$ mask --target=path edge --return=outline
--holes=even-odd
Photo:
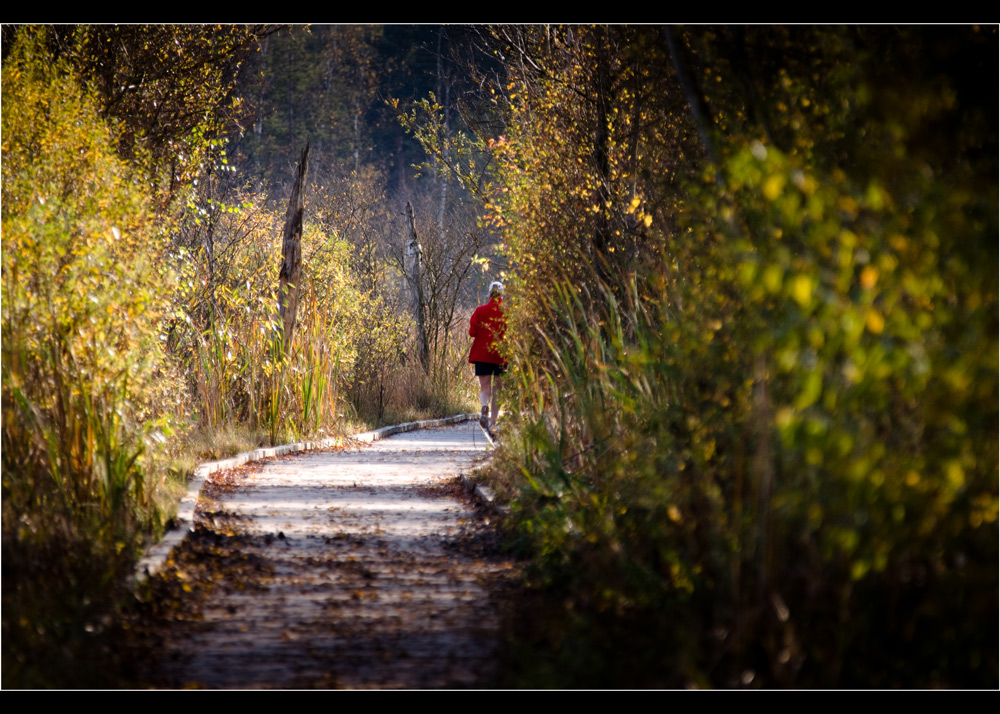
[[[136,565],[134,575],[136,582],[140,583],[163,567],[173,549],[194,529],[194,514],[196,505],[207,478],[212,473],[268,458],[333,447],[343,443],[344,437],[332,437],[314,441],[305,441],[248,451],[229,458],[198,464],[188,481],[188,489],[181,501],[174,519],[175,527],[166,533],[162,539],[148,548]],[[397,434],[414,430],[449,425],[479,418],[478,414],[465,413],[442,418],[423,420],[388,426],[360,433],[348,438],[357,441],[369,443]]]

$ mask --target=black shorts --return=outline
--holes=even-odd
[[[488,376],[490,375],[503,376],[506,370],[506,366],[498,364],[485,362],[473,362],[476,376]]]

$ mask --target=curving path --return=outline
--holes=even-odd
[[[198,508],[197,527],[151,582],[150,616],[156,621],[158,657],[147,666],[143,681],[153,686],[227,688],[450,688],[491,686],[497,670],[499,620],[493,598],[498,586],[512,573],[512,564],[495,554],[488,522],[460,498],[455,476],[469,472],[486,454],[482,432],[474,421],[458,425],[407,432],[357,448],[303,453],[255,463],[211,476]]]

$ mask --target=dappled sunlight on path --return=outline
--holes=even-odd
[[[491,587],[510,574],[512,565],[494,554],[492,531],[459,496],[454,477],[470,471],[485,455],[479,426],[471,423],[405,433],[358,449],[306,453],[245,466],[243,478],[228,477],[228,487],[210,488],[200,504],[198,528],[175,554],[173,564],[151,581],[160,656],[146,676],[152,686],[245,688],[304,687],[359,688],[489,687],[496,674],[498,616],[491,600]]]

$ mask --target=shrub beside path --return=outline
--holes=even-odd
[[[361,446],[301,453],[249,464],[210,475],[196,511],[196,526],[148,583],[147,606],[134,628],[151,646],[138,680],[146,686],[228,688],[454,688],[491,686],[497,674],[499,616],[494,598],[513,571],[512,563],[497,554],[489,517],[462,499],[457,474],[467,473],[486,456],[483,434],[474,421],[449,426],[414,430]]]

